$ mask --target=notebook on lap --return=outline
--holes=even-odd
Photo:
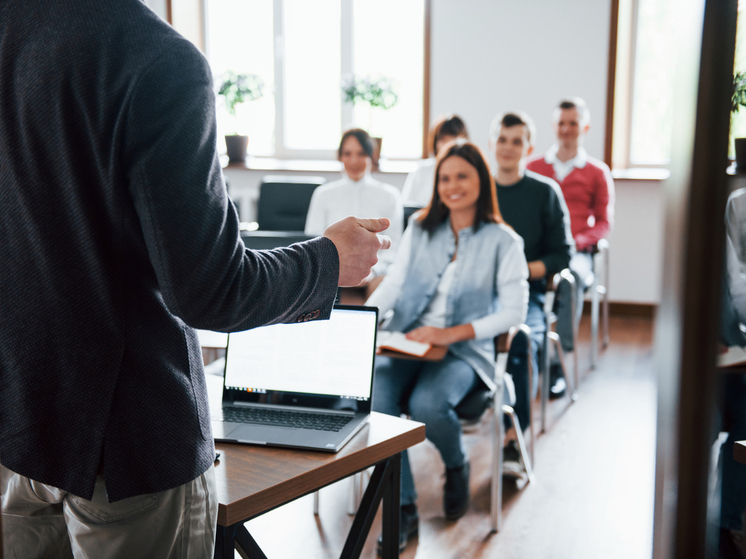
[[[216,441],[291,447],[336,452],[366,423],[371,410],[377,319],[377,309],[369,307],[335,306],[329,319],[293,324],[270,325],[228,335],[221,416],[212,419],[213,434]]]

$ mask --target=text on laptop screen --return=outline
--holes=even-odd
[[[278,324],[230,334],[226,362],[225,387],[230,388],[246,389],[260,392],[266,390],[331,395],[359,399],[370,398],[374,354],[377,313],[368,311],[343,309],[334,309],[329,320],[318,320],[294,324]]]

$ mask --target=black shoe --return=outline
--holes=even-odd
[[[416,505],[405,505],[400,508],[400,521],[399,544],[399,553],[402,553],[406,548],[409,541],[418,535],[418,530],[419,518]],[[382,534],[378,536],[377,545],[377,551],[378,555],[382,555],[383,547]]]
[[[503,477],[514,479],[518,485],[523,485],[528,479],[527,471],[521,456],[519,448],[516,440],[510,440],[503,449]]]
[[[560,363],[554,363],[550,365],[550,388],[548,398],[552,400],[558,399],[564,396],[566,391],[566,383]]]
[[[456,520],[462,517],[468,509],[470,500],[469,485],[470,466],[467,460],[460,468],[446,469],[446,481],[444,487],[444,507],[445,517],[449,520]]]

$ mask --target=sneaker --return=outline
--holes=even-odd
[[[528,478],[527,471],[523,462],[518,444],[516,440],[510,440],[504,448],[503,451],[503,477],[514,479],[518,482],[525,482]]]
[[[399,544],[399,554],[403,553],[406,548],[409,541],[418,535],[418,529],[419,519],[416,505],[403,505],[400,509],[400,521]],[[382,534],[378,536],[377,545],[377,552],[379,556],[382,555],[383,549]]]
[[[470,499],[469,486],[470,466],[467,460],[460,468],[446,469],[446,481],[444,487],[444,507],[445,517],[449,520],[456,520],[462,517],[468,509]]]
[[[554,363],[550,365],[550,388],[548,398],[552,400],[558,399],[564,396],[566,391],[566,383],[560,363]]]

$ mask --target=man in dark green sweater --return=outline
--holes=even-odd
[[[490,132],[490,145],[494,152],[497,163],[496,183],[499,208],[503,218],[524,240],[524,250],[529,269],[529,302],[526,323],[531,329],[532,343],[531,357],[533,368],[533,398],[538,388],[538,365],[537,352],[542,343],[546,325],[543,311],[545,299],[546,279],[568,266],[574,250],[574,242],[571,236],[569,214],[559,185],[553,180],[525,170],[524,159],[532,153],[535,134],[533,123],[529,116],[519,112],[499,114],[493,121]],[[517,374],[516,370],[512,372],[516,387],[516,412],[523,428],[528,427],[530,420],[530,405],[527,374]],[[510,447],[506,448],[505,469],[506,474],[522,475],[522,468],[513,473],[513,455],[517,456],[517,449]]]

